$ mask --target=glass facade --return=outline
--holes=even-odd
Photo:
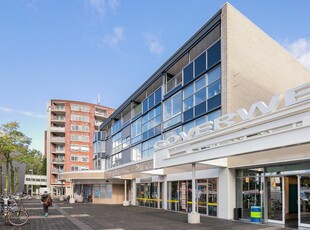
[[[197,210],[196,211],[202,214],[210,216],[217,216],[217,210],[218,188],[217,190],[218,184],[218,178],[212,178],[208,179],[200,179],[196,180],[196,206]],[[174,181],[168,182],[168,190],[167,209],[169,210],[185,212],[192,212],[192,180],[185,180],[183,181]]]
[[[210,32],[210,37],[209,35],[201,41],[203,45],[199,46],[200,51],[195,54],[194,59],[188,62],[183,56],[183,61],[173,67],[169,67],[171,70],[162,73],[162,78],[153,82],[144,89],[137,98],[132,98],[131,104],[127,106],[126,110],[120,111],[111,123],[103,129],[107,132],[106,139],[100,141],[105,141],[106,147],[106,170],[125,163],[148,159],[153,157],[153,146],[156,141],[166,138],[172,135],[177,135],[182,131],[186,132],[191,128],[208,121],[212,121],[221,115],[221,45],[220,34],[217,26],[216,33]]]
[[[137,190],[136,205],[140,206],[144,206],[149,207],[158,208],[158,207],[162,208],[162,199],[159,194],[162,194],[162,186],[160,186],[160,190],[157,182],[155,183],[145,183],[137,184]]]

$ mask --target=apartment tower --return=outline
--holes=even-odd
[[[93,153],[93,134],[98,131],[101,124],[104,121],[111,115],[114,110],[110,108],[97,104],[93,104],[76,101],[52,99],[48,104],[48,108],[46,140],[47,164],[47,184],[53,196],[59,196],[69,194],[65,191],[70,184],[70,181],[60,181],[58,178],[58,174],[62,172],[78,171],[83,170],[89,170],[93,169],[93,162],[96,162],[97,155]]]

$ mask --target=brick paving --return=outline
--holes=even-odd
[[[183,230],[200,230],[205,229],[220,230],[224,229],[235,230],[267,230],[290,229],[264,224],[256,224],[246,223],[239,221],[230,221],[217,218],[201,216],[201,224],[187,224],[187,214],[150,208],[130,206],[126,207],[119,205],[110,205],[83,203],[72,204],[60,202],[54,202],[54,206],[49,209],[49,218],[43,216],[42,206],[39,200],[28,200],[23,203],[31,216],[26,225],[19,227],[15,227],[3,222],[4,220],[0,218],[0,230],[59,230],[75,229],[90,230],[132,230],[170,230],[174,229]]]

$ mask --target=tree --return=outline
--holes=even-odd
[[[17,152],[22,154],[26,154],[28,152],[29,146],[31,143],[31,138],[27,137],[26,135],[19,131],[18,130],[20,126],[18,125],[20,124],[15,121],[4,124],[3,123],[0,127],[0,145],[2,146],[1,150],[2,154],[2,160],[5,166],[6,166],[5,179],[6,177],[5,184],[6,190],[9,191],[9,171],[11,164],[11,162],[17,158],[19,156],[17,156],[11,153]],[[0,168],[1,169],[0,174],[1,176],[2,174],[2,168]],[[11,173],[11,177],[15,177],[13,172],[13,176]],[[10,169],[14,171],[14,169]]]
[[[42,174],[43,162],[43,156],[40,151],[33,149],[27,152],[22,154],[15,158],[18,161],[26,164],[26,171],[28,171],[31,169],[33,170],[33,174]]]

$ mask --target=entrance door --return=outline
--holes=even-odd
[[[299,226],[304,227],[310,227],[310,176],[308,175],[302,175],[304,176],[299,176],[298,186],[299,188],[299,196],[298,201],[299,213],[298,217]]]
[[[267,189],[267,194],[268,214],[268,222],[273,222],[277,223],[284,224],[284,195],[284,182],[283,177],[267,177]]]

